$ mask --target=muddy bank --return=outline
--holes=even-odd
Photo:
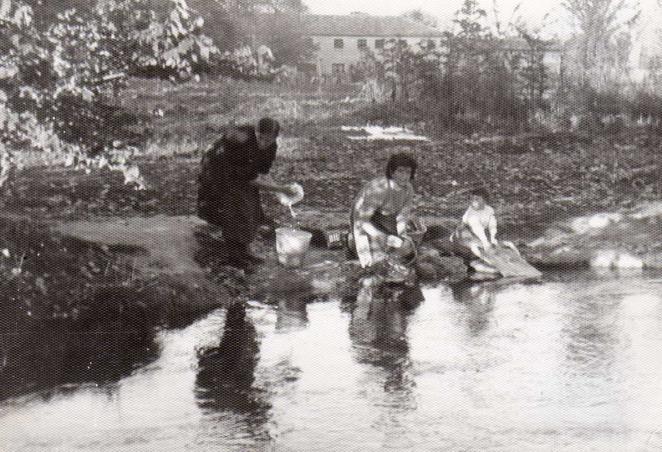
[[[129,306],[144,312],[145,325],[171,324],[219,306],[226,306],[236,298],[266,299],[271,295],[317,296],[340,290],[350,277],[363,274],[356,262],[348,261],[344,250],[328,250],[324,248],[324,231],[347,228],[346,217],[337,209],[322,213],[319,209],[301,209],[298,218],[303,227],[316,231],[304,270],[285,269],[278,265],[273,237],[263,237],[255,243],[255,251],[267,261],[249,274],[227,266],[222,240],[213,239],[205,223],[194,216],[163,216],[122,218],[88,221],[59,222],[50,228],[34,225],[25,220],[3,219],[1,225],[6,244],[0,250],[0,269],[3,273],[3,291],[11,302],[2,308],[6,311],[2,321],[4,328],[23,328],[38,321],[55,319],[71,325],[85,316],[111,318]],[[602,266],[659,268],[662,264],[662,234],[660,224],[662,209],[659,203],[647,203],[635,208],[609,213],[601,213],[553,223],[542,237],[524,244],[522,250],[527,259],[538,267],[565,266],[569,268],[591,265]],[[425,244],[447,235],[455,221],[453,217],[428,215],[423,217],[428,226]],[[434,275],[437,281],[447,279],[448,274]]]
[[[662,268],[662,202],[651,202],[641,204],[634,208],[608,212],[603,212],[577,217],[552,224],[541,237],[528,243],[523,252],[532,263],[544,267],[561,267],[572,268],[581,267],[614,268]]]
[[[230,294],[222,287],[209,280],[207,270],[197,262],[196,256],[201,246],[198,236],[205,223],[196,217],[188,216],[179,216],[171,217],[159,215],[150,217],[121,218],[92,221],[63,222],[55,226],[55,230],[62,234],[114,251],[131,250],[132,267],[138,271],[144,283],[144,295],[150,304],[160,304],[158,311],[177,312],[186,316],[191,313],[204,312],[219,306],[227,305],[230,300]]]
[[[265,236],[255,242],[254,251],[266,260],[251,272],[239,271],[226,265],[222,241],[212,237],[208,228],[201,220],[190,216],[135,218],[68,222],[47,226],[20,219],[0,219],[3,241],[0,251],[1,290],[6,301],[0,308],[0,329],[4,337],[0,348],[0,399],[41,387],[52,387],[70,383],[118,379],[130,373],[134,367],[154,359],[154,333],[157,326],[184,326],[215,307],[230,306],[233,301],[257,300],[271,304],[306,303],[313,299],[342,299],[358,289],[359,280],[369,273],[356,262],[348,259],[344,249],[326,249],[323,242],[325,230],[347,227],[339,212],[320,213],[312,210],[301,212],[299,219],[304,227],[318,231],[303,268],[290,270],[278,264],[273,237]],[[628,210],[577,217],[553,224],[543,236],[522,246],[523,255],[539,268],[560,267],[568,269],[592,265],[598,267],[662,268],[662,203],[648,203]],[[453,222],[453,218],[428,216],[424,219],[430,228],[424,244],[446,235]],[[453,282],[466,277],[466,269],[458,263],[447,261],[447,272],[434,274],[433,283]],[[40,378],[26,378],[27,369],[38,369]]]
[[[185,326],[209,311],[228,302],[227,292],[207,279],[204,271],[192,258],[195,246],[179,219],[134,219],[123,225],[116,221],[39,224],[26,219],[1,217],[0,222],[0,299],[0,395],[0,399],[46,388],[82,382],[103,383],[117,380],[159,355],[154,339],[157,328]]]
[[[324,233],[333,230],[347,231],[347,219],[339,209],[324,210],[301,208],[297,218],[301,226],[314,232],[311,252],[308,257],[306,271],[292,271],[278,266],[273,236],[259,238],[253,247],[267,261],[249,275],[227,266],[223,242],[212,238],[208,226],[195,216],[164,216],[100,219],[89,221],[59,222],[49,231],[20,220],[3,219],[8,257],[1,256],[7,295],[22,299],[25,313],[34,318],[50,317],[43,309],[44,301],[34,307],[33,298],[50,301],[52,318],[73,318],[77,311],[61,305],[76,300],[104,298],[117,287],[138,293],[142,303],[159,305],[159,311],[186,313],[206,310],[227,304],[238,295],[259,298],[269,292],[298,291],[300,287],[314,294],[317,286],[339,285],[345,275],[359,272],[355,262],[347,262],[344,249],[326,250]],[[656,268],[661,265],[662,234],[660,224],[662,209],[659,203],[646,203],[634,208],[573,218],[553,223],[540,238],[527,242],[518,240],[527,258],[537,266],[640,266]],[[428,229],[424,244],[448,235],[457,220],[452,216],[422,215]],[[66,278],[76,278],[80,287],[67,291]],[[516,234],[506,232],[501,236],[517,240]],[[168,314],[159,314],[158,318],[173,317]]]

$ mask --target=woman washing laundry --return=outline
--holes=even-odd
[[[351,234],[353,241],[351,247],[355,250],[362,268],[368,267],[384,261],[388,258],[405,259],[415,254],[415,243],[408,234],[407,227],[414,218],[413,207],[414,189],[412,183],[415,175],[417,164],[411,155],[404,153],[392,155],[387,163],[386,174],[369,181],[360,191],[354,202],[351,217]]]

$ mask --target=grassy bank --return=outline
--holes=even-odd
[[[254,122],[261,116],[273,116],[283,122],[284,136],[298,136],[315,130],[321,125],[328,125],[340,121],[360,109],[358,96],[360,87],[343,85],[324,89],[303,91],[292,87],[264,82],[247,82],[222,78],[198,82],[191,82],[175,85],[165,81],[151,80],[132,80],[127,88],[115,100],[115,104],[136,118],[129,128],[133,132],[144,138],[144,151],[148,154],[169,154],[188,153],[205,146],[215,139],[226,124]]]
[[[364,181],[382,172],[389,155],[401,151],[413,152],[419,163],[416,185],[418,210],[421,214],[459,217],[467,202],[467,190],[482,183],[490,190],[502,224],[512,234],[531,235],[553,219],[586,212],[617,209],[641,201],[658,199],[662,193],[661,173],[662,147],[659,137],[641,133],[630,133],[590,139],[567,133],[503,138],[498,137],[469,139],[459,136],[448,136],[430,143],[408,144],[350,141],[335,128],[320,128],[315,136],[283,137],[273,173],[277,179],[299,181],[307,192],[301,208],[348,212],[351,201]],[[103,216],[122,216],[164,214],[194,214],[199,153],[169,155],[164,151],[161,155],[151,154],[137,160],[149,187],[141,192],[124,183],[121,174],[104,170],[89,174],[71,169],[40,167],[30,168],[18,174],[0,199],[4,210],[40,218],[76,219]],[[286,216],[287,212],[265,195],[266,206],[273,216]]]

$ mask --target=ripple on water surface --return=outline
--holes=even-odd
[[[662,344],[662,295],[659,274],[620,275],[587,272],[579,274],[548,274],[544,283],[535,285],[491,283],[434,287],[423,290],[379,287],[366,283],[353,296],[307,303],[284,300],[271,307],[252,303],[245,309],[218,310],[184,329],[159,332],[154,340],[157,356],[134,363],[137,368],[109,380],[79,381],[0,401],[0,450],[145,450],[303,451],[454,450],[660,450],[662,443],[662,364],[657,354]]]

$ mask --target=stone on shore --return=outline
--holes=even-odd
[[[597,268],[662,268],[662,202],[644,204],[623,212],[605,212],[575,218],[551,225],[543,236],[531,242],[521,250],[529,262],[536,266],[567,267],[591,266]]]

